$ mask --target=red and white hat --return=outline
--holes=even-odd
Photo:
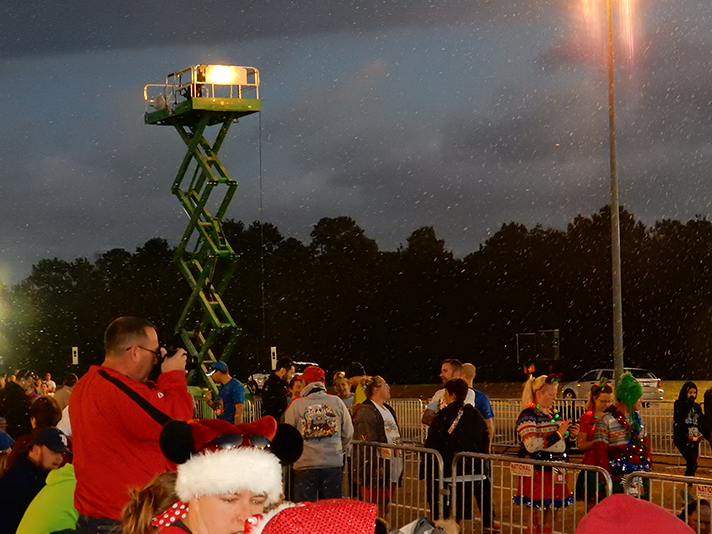
[[[256,494],[266,496],[267,505],[280,501],[283,491],[281,457],[287,464],[295,461],[302,452],[301,436],[297,439],[293,427],[277,424],[273,417],[266,416],[252,423],[235,425],[223,420],[213,419],[209,420],[171,421],[164,426],[159,442],[164,455],[170,460],[178,464],[176,486],[176,493],[183,503],[207,495],[216,495],[249,490]],[[285,445],[285,432],[289,443]]]

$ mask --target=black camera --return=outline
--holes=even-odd
[[[167,341],[160,345],[160,347],[165,349],[166,353],[165,356],[159,357],[157,365],[160,367],[164,360],[169,358],[175,355],[179,349],[185,349],[186,363],[185,368],[189,371],[195,367],[195,359],[185,346],[180,335],[176,333],[170,337]]]

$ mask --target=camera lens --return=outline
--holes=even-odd
[[[165,343],[161,345],[166,351],[166,355],[165,358],[169,358],[175,355],[179,348],[185,350],[186,360],[185,368],[189,371],[195,367],[196,359],[189,353],[184,344],[180,335],[176,333],[169,338]]]

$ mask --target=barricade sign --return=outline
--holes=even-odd
[[[708,501],[712,501],[712,485],[696,484],[696,492],[698,499],[703,499]]]
[[[531,464],[527,464],[516,462],[511,462],[510,467],[510,471],[513,476],[526,477],[532,477],[534,472],[534,466]]]

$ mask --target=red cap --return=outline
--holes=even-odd
[[[307,366],[302,374],[302,377],[306,383],[319,382],[325,382],[325,374],[324,370],[317,366],[313,366],[309,365],[311,366]]]

